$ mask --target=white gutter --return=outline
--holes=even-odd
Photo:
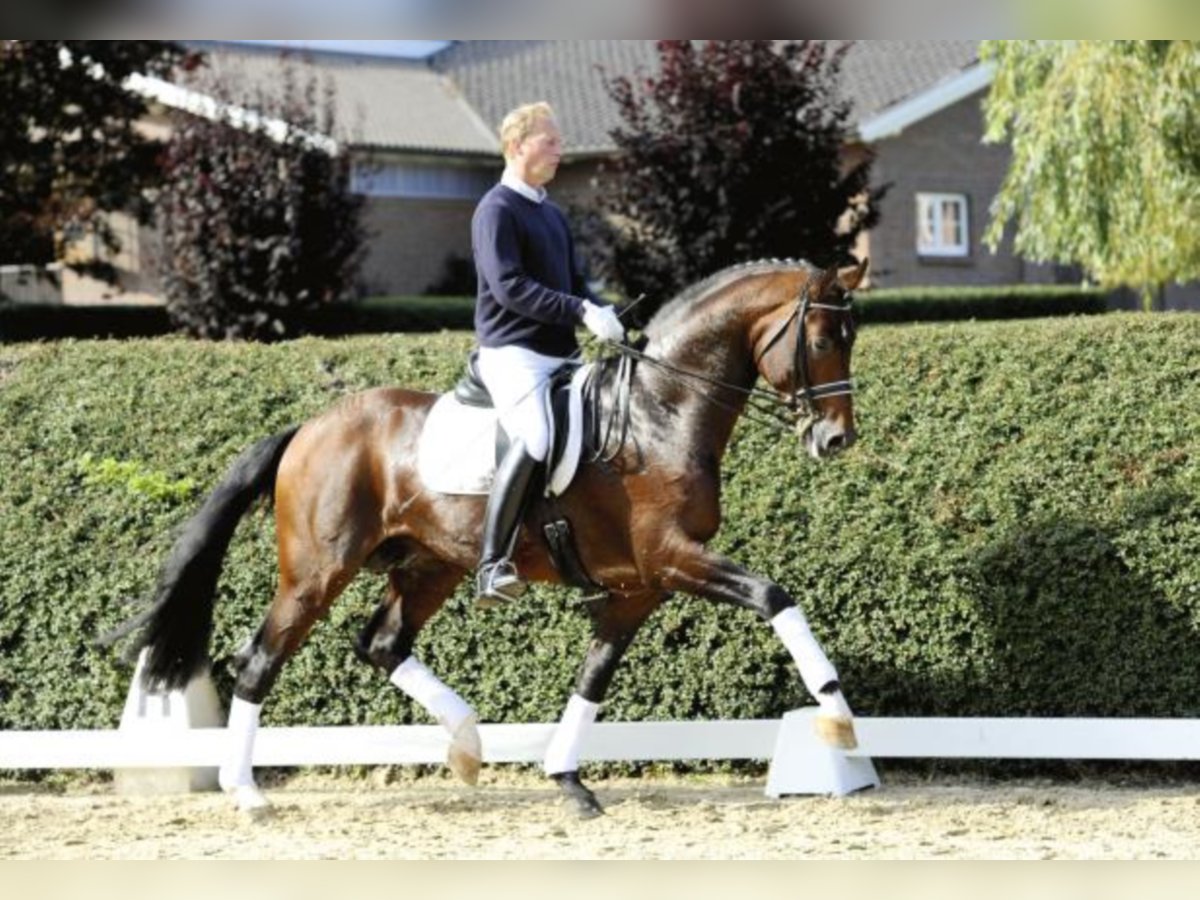
[[[994,78],[994,65],[989,62],[976,64],[963,72],[876,115],[863,121],[859,127],[859,136],[867,144],[898,135],[910,126],[989,86]]]
[[[236,128],[263,132],[276,141],[283,142],[289,134],[289,125],[283,120],[266,116],[240,106],[223,103],[210,96],[178,86],[159,78],[136,74],[128,77],[124,84],[127,89],[174,108],[215,121],[224,121]],[[333,138],[322,134],[304,133],[308,144],[335,157],[339,152],[339,143]]]

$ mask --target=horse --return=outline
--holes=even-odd
[[[593,415],[620,420],[616,445],[585,459],[556,506],[574,525],[580,562],[605,595],[592,606],[592,638],[572,695],[548,747],[544,769],[583,819],[602,814],[603,806],[579,777],[578,751],[626,648],[648,616],[674,592],[747,609],[772,626],[793,657],[805,687],[818,703],[818,734],[832,746],[855,747],[853,716],[836,674],[791,594],[706,547],[721,522],[720,465],[738,417],[769,399],[814,459],[828,459],[848,449],[856,439],[850,363],[855,332],[850,303],[868,265],[821,269],[803,261],[769,260],[729,267],[686,289],[649,319],[640,346],[618,346],[628,365],[601,367]],[[132,653],[144,650],[143,680],[150,690],[180,689],[207,665],[219,573],[234,529],[256,499],[273,495],[277,530],[278,586],[262,624],[233,657],[236,679],[219,782],[241,809],[256,815],[271,806],[255,784],[251,760],[260,709],[280,671],[353,578],[364,568],[387,571],[388,590],[357,639],[357,652],[435,717],[452,735],[447,763],[466,783],[475,784],[483,758],[476,717],[470,705],[413,656],[413,642],[479,560],[485,497],[437,494],[422,484],[415,463],[422,426],[439,395],[387,386],[352,394],[301,425],[261,440],[243,452],[183,529],[163,565],[148,608],[102,639],[109,643],[136,632]],[[528,580],[562,584],[540,529],[550,513],[540,496],[526,510],[513,561]]]

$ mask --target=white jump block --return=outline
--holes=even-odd
[[[880,783],[871,759],[866,756],[851,756],[824,743],[817,735],[815,724],[818,708],[812,707],[791,711],[785,714],[780,724],[764,794],[774,800],[787,795],[811,794],[841,796],[867,788],[878,787]]]
[[[207,672],[191,681],[184,690],[165,693],[149,693],[143,689],[141,678],[147,653],[144,649],[138,661],[122,715],[119,730],[122,740],[153,746],[177,740],[181,734],[196,728],[224,728],[225,714],[210,676]],[[129,795],[164,794],[214,790],[218,787],[216,767],[182,767],[160,768],[139,767],[114,769],[115,786],[118,793]]]

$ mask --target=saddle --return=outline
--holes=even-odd
[[[484,495],[490,493],[495,470],[511,440],[498,421],[493,401],[479,374],[477,350],[469,355],[464,372],[452,391],[443,394],[432,407],[418,443],[418,474],[427,489],[438,493]],[[551,376],[547,413],[552,426],[551,448],[547,460],[544,496],[552,500],[567,490],[578,468],[590,416],[583,399],[595,367],[568,362]],[[541,525],[552,559],[567,583],[593,592],[600,587],[588,576],[577,553],[570,522],[562,515],[553,515]]]
[[[429,413],[418,443],[417,471],[426,488],[439,493],[477,495],[490,493],[496,466],[511,441],[500,424],[490,396],[478,373],[477,358],[474,352],[468,360],[465,372],[455,388],[438,399]],[[551,448],[547,459],[544,495],[551,498],[561,495],[571,483],[581,458],[586,427],[584,396],[594,366],[568,363],[551,376],[547,413],[552,427]]]
[[[564,364],[549,377],[548,416],[553,431],[547,461],[547,474],[554,473],[569,451],[568,443],[572,430],[571,404],[572,400],[572,384],[577,374],[587,368],[584,379],[590,377],[590,368],[574,362]],[[478,349],[469,353],[464,372],[452,392],[456,401],[463,405],[481,409],[494,410],[493,400],[478,371]],[[508,450],[511,440],[504,428],[497,423],[495,446],[495,461],[497,465]],[[547,477],[547,497],[561,494],[567,484],[556,490],[552,489],[552,477]],[[580,417],[577,432],[578,438],[581,442],[586,423]],[[585,384],[581,384],[578,396],[581,400]]]

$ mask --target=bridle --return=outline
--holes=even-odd
[[[803,430],[806,424],[821,417],[816,409],[816,401],[828,397],[854,394],[854,384],[852,380],[837,380],[814,385],[810,381],[808,365],[808,350],[806,337],[808,312],[817,309],[824,309],[849,315],[852,311],[853,294],[847,293],[844,305],[811,302],[807,281],[797,298],[796,305],[786,319],[776,327],[755,360],[756,366],[783,336],[793,321],[798,321],[790,378],[791,390],[785,393],[781,391],[783,401],[798,417],[798,428]],[[843,327],[844,334],[853,334],[853,319]]]
[[[791,313],[772,333],[762,350],[755,359],[756,366],[780,339],[794,320],[799,321],[793,355],[790,391],[764,390],[755,386],[748,388],[678,367],[646,354],[627,344],[614,345],[621,356],[616,379],[616,398],[605,433],[601,437],[599,420],[594,421],[595,432],[592,443],[594,458],[612,461],[619,453],[629,432],[631,408],[630,403],[633,360],[644,362],[687,383],[708,402],[726,409],[734,409],[696,384],[702,384],[742,394],[748,399],[747,416],[773,428],[802,435],[821,417],[816,408],[816,401],[828,397],[853,394],[853,380],[842,380],[813,385],[808,377],[807,314],[816,308],[851,314],[852,295],[847,292],[845,305],[812,303],[806,282]],[[593,409],[598,409],[599,379],[593,379],[591,386]],[[783,419],[785,409],[796,416],[794,424],[787,424]],[[844,333],[853,335],[853,319],[844,326]],[[614,428],[618,432],[615,442],[611,440]]]

